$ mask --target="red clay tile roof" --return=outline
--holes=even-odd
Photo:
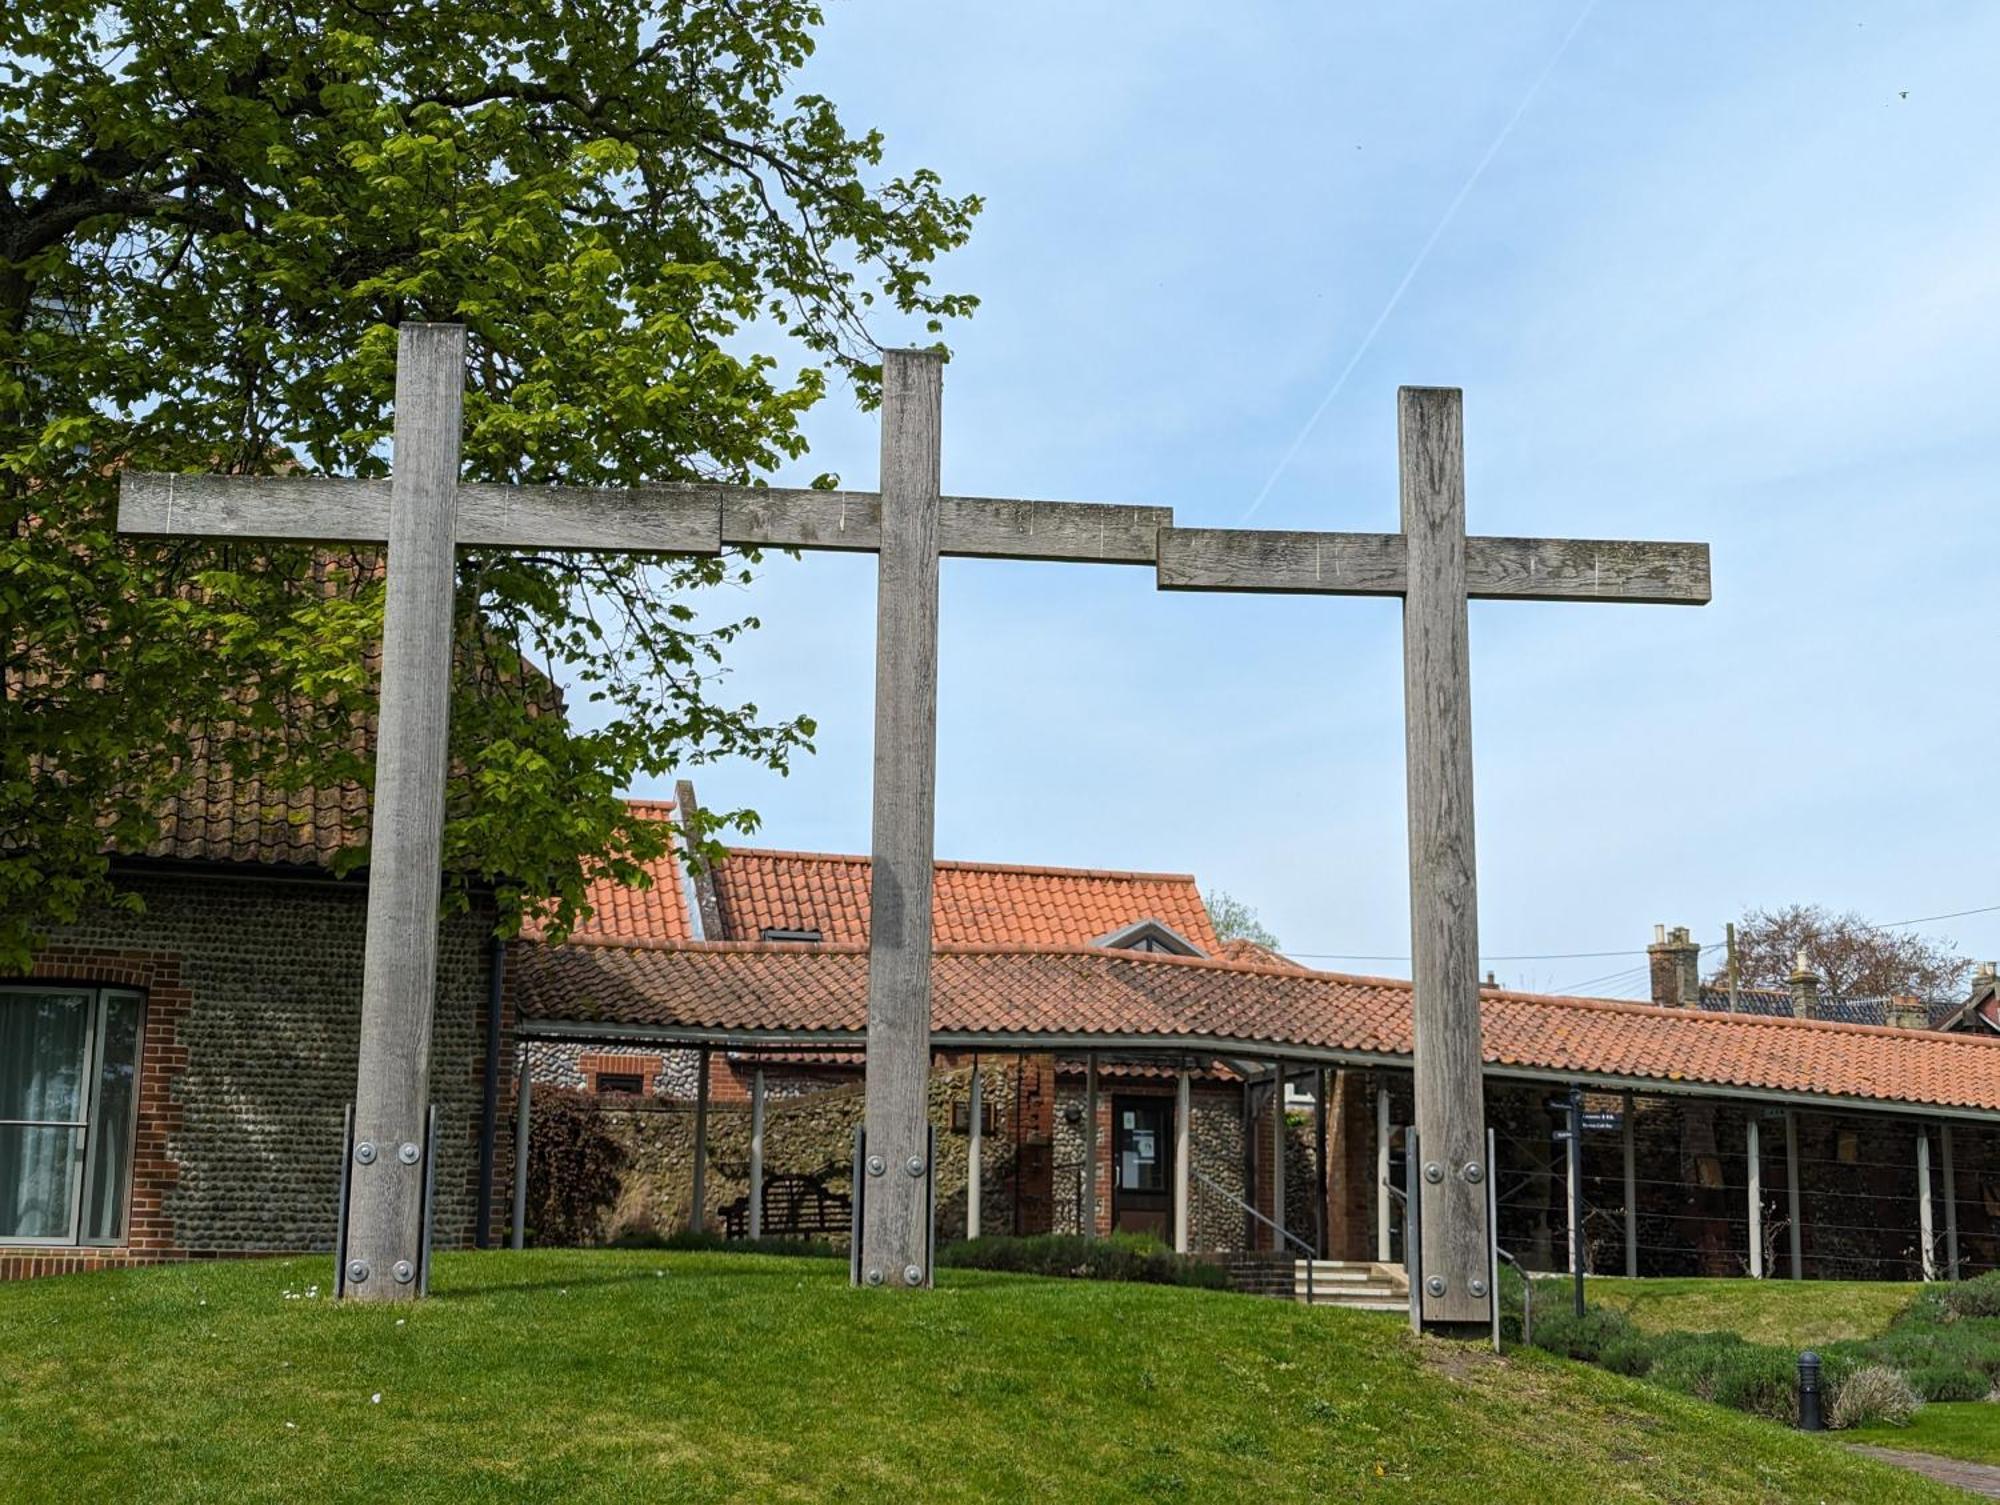
[[[1040,1037],[1053,1046],[1117,1040],[1203,1050],[1292,1049],[1324,1059],[1407,1061],[1412,1051],[1408,982],[1089,948],[971,948],[940,950],[933,973],[933,1028],[944,1043],[965,1048],[987,1037]],[[1482,990],[1485,1059],[1491,1066],[1558,1080],[1580,1076],[2000,1113],[2000,1039]],[[770,1033],[792,1044],[852,1044],[865,1033],[867,958],[861,947],[761,946],[724,943],[687,947],[521,946],[514,972],[524,1022]]]
[[[367,844],[370,800],[358,783],[325,789],[280,790],[253,775],[239,778],[224,763],[203,758],[194,764],[192,781],[161,813],[158,835],[138,854],[149,858],[330,868],[340,850]]]
[[[593,910],[592,916],[574,929],[573,938],[580,941],[652,941],[671,944],[689,943],[693,937],[681,870],[673,847],[666,854],[642,865],[652,881],[649,889],[602,879],[586,887],[586,898]],[[636,818],[671,823],[675,806],[671,801],[627,800],[627,807]],[[535,928],[524,926],[524,931],[532,935]]]
[[[937,945],[1081,946],[1144,918],[1158,920],[1208,953],[1220,946],[1192,876],[941,861],[936,864],[934,927]],[[827,945],[866,944],[871,873],[868,857],[733,848],[714,873],[724,923],[729,939],[755,942],[765,930],[818,930]]]

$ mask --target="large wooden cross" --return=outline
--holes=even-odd
[[[1403,535],[1306,534],[1174,529],[1168,508],[941,496],[941,357],[924,351],[885,352],[880,493],[683,484],[617,489],[469,484],[458,481],[465,334],[457,325],[407,325],[400,334],[392,479],[388,481],[127,474],[121,480],[120,530],[142,535],[387,545],[388,570],[356,1107],[348,1176],[346,1284],[362,1300],[415,1296],[424,1224],[421,1174],[433,997],[456,547],[714,553],[729,545],[879,553],[864,1213],[857,1276],[870,1285],[930,1285],[928,1092],[939,557],[950,556],[1156,566],[1161,588],[1405,595],[1419,1123],[1427,1171],[1422,1200],[1427,1277],[1444,1283],[1421,1307],[1433,1326],[1484,1320],[1489,1292],[1473,1292],[1491,1240],[1474,1174],[1481,1120],[1465,602],[1467,595],[1698,602],[1708,597],[1705,547],[1465,538],[1457,392],[1403,393]]]
[[[884,354],[881,493],[684,484],[615,489],[461,483],[458,479],[465,341],[457,325],[407,325],[400,330],[391,480],[124,474],[118,526],[127,534],[302,543],[387,545],[387,581],[356,1104],[346,1182],[346,1291],[362,1300],[402,1300],[418,1294],[424,1224],[422,1189],[446,761],[456,547],[713,554],[728,546],[879,552],[877,702],[866,1122],[868,1170],[860,1272],[871,1285],[930,1285],[928,1096],[938,574],[939,556],[1153,565],[1170,509],[940,496],[941,356],[913,350]]]
[[[1711,598],[1707,545],[1466,536],[1461,393],[1458,389],[1404,387],[1398,392],[1401,534],[1376,534],[1167,528],[1158,537],[1157,579],[1162,590],[1401,596],[1403,604],[1417,1146],[1421,1165],[1410,1165],[1408,1187],[1420,1200],[1421,1267],[1409,1270],[1423,1325],[1444,1328],[1488,1324],[1494,1300],[1483,1105],[1467,613],[1468,598],[1704,604]]]

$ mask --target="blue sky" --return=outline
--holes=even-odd
[[[2000,441],[2000,194],[1995,191],[2000,8],[1975,4],[1271,4],[835,1],[807,85],[887,134],[892,167],[931,166],[990,206],[942,279],[983,297],[946,371],[944,483],[949,492],[1170,504],[1185,524],[1395,528],[1394,389],[1401,383],[1463,386],[1472,531],[1711,541],[1716,601],[1706,609],[1475,603],[1472,624],[1482,948],[1491,956],[1643,949],[1655,921],[1690,925],[1707,942],[1747,905],[1817,901],[1887,921],[2000,904],[1994,849]],[[1381,600],[1159,595],[1146,570],[949,561],[944,565],[937,840],[940,856],[1186,871],[1253,904],[1291,950],[1351,969],[1399,973],[1408,948],[1399,608]],[[696,771],[705,803],[758,807],[770,846],[868,850],[874,562],[823,555],[773,560],[740,599],[766,626],[733,654],[732,694],[820,720],[819,752],[786,779],[727,764]],[[782,481],[828,470],[875,485],[877,429],[843,397],[812,416],[813,455]],[[1641,963],[1640,956],[1490,962],[1505,982],[1563,988]],[[1929,925],[1977,958],[2000,954],[2000,913]],[[922,331],[881,321],[882,344],[921,343]]]

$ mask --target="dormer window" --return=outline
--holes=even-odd
[[[818,929],[802,929],[767,927],[760,931],[760,939],[765,942],[819,944],[822,940],[822,932]]]
[[[1097,938],[1091,944],[1096,947],[1111,949],[1199,957],[1206,954],[1189,939],[1157,919],[1145,918]]]

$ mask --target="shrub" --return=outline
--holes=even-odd
[[[1993,1271],[1971,1280],[1950,1285],[1942,1292],[1942,1302],[1946,1311],[1953,1317],[2000,1317],[2000,1271]]]
[[[1622,1311],[1603,1307],[1588,1308],[1580,1318],[1567,1303],[1550,1303],[1547,1310],[1537,1309],[1533,1325],[1533,1342],[1535,1346],[1569,1358],[1597,1361],[1609,1345],[1618,1345],[1622,1348],[1642,1341],[1630,1320]]]
[[[1222,1267],[1175,1253],[1145,1235],[1115,1234],[1105,1238],[1053,1234],[1019,1237],[993,1235],[947,1244],[939,1250],[938,1264],[943,1267],[970,1268],[1070,1278],[1162,1284],[1225,1290],[1229,1281]]]
[[[625,1152],[604,1128],[597,1099],[593,1095],[571,1090],[536,1092],[528,1158],[527,1220],[537,1246],[578,1246],[598,1239],[605,1211],[617,1200]]]
[[[1747,1343],[1734,1333],[1670,1334],[1656,1341],[1649,1379],[1689,1395],[1789,1424],[1796,1419],[1796,1354],[1788,1349]]]
[[[1884,1365],[1872,1365],[1855,1371],[1844,1379],[1835,1392],[1827,1419],[1833,1428],[1844,1429],[1876,1423],[1906,1427],[1921,1408],[1924,1402],[1901,1373]]]
[[[1611,1340],[1604,1345],[1597,1362],[1603,1367],[1613,1372],[1634,1377],[1646,1377],[1655,1363],[1655,1344],[1643,1335],[1636,1333],[1628,1337]]]
[[[1945,1364],[1924,1366],[1910,1370],[1907,1377],[1912,1389],[1926,1402],[1985,1400],[1992,1387],[1989,1378],[1978,1369]]]

